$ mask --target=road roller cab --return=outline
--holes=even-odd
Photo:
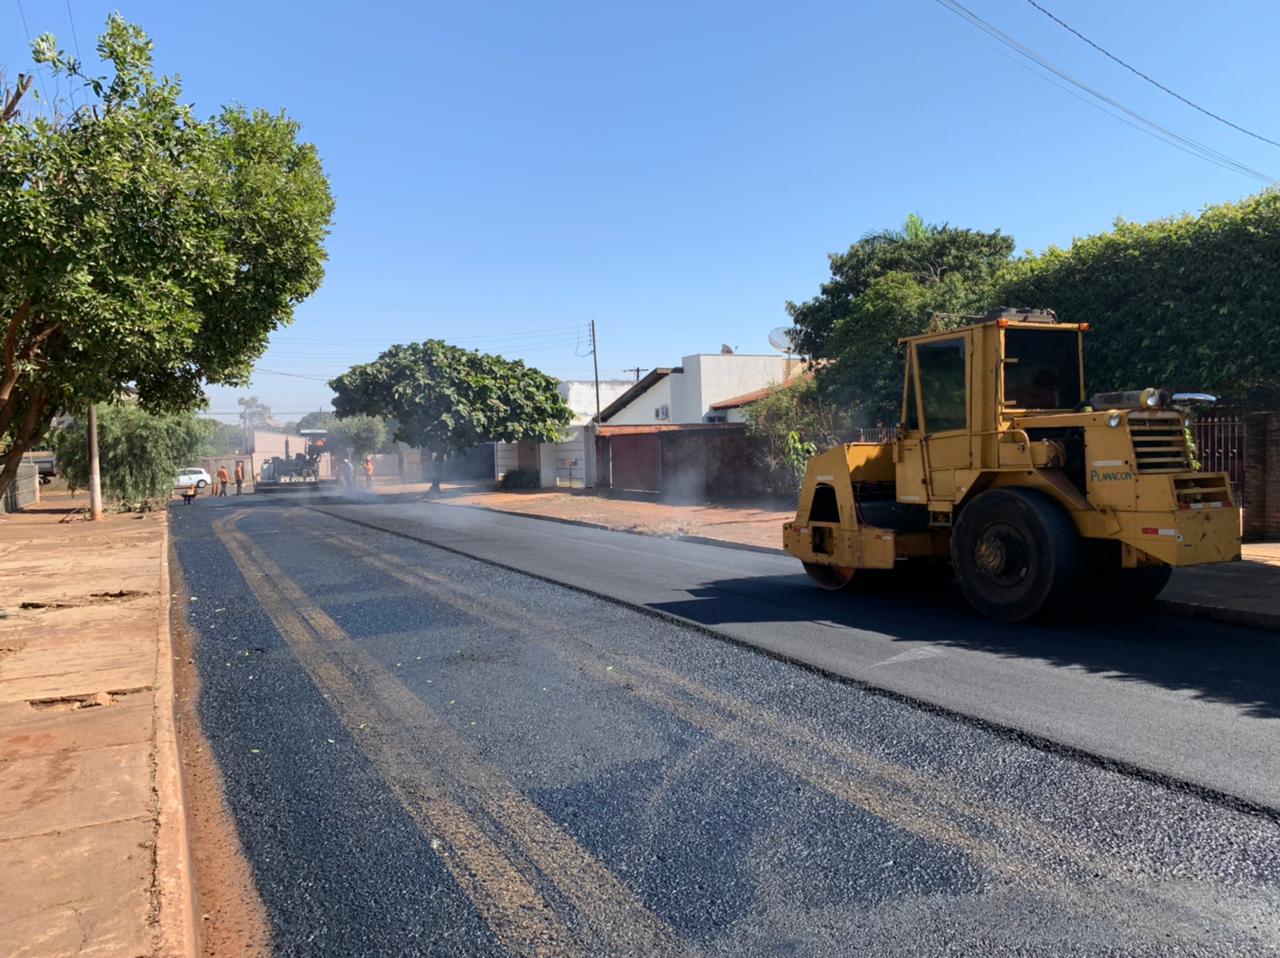
[[[1166,389],[1085,395],[1082,344],[1089,325],[1058,323],[1052,311],[999,309],[958,328],[903,339],[905,371],[901,423],[892,443],[841,445],[818,455],[808,464],[795,519],[784,526],[784,548],[800,559],[815,582],[828,589],[848,586],[857,569],[911,569],[926,563],[951,562],[961,589],[976,609],[996,619],[1022,620],[1084,598],[1091,606],[1121,609],[1151,600],[1165,584],[1172,567],[1233,560],[1240,556],[1239,515],[1227,474],[1196,471],[1187,439],[1185,416]]]

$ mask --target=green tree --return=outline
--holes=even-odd
[[[818,385],[829,400],[847,406],[861,424],[892,423],[898,420],[902,385],[897,338],[956,325],[964,313],[983,313],[991,305],[995,278],[1007,264],[1015,243],[1000,231],[986,232],[925,224],[918,216],[911,216],[902,229],[870,233],[844,253],[831,256],[832,277],[814,299],[800,305],[787,303],[798,348],[817,359]]]
[[[770,491],[791,495],[798,490],[798,478],[803,476],[803,465],[796,471],[796,456],[811,450],[824,449],[846,440],[851,430],[849,418],[839,406],[823,398],[813,377],[805,377],[773,391],[742,409],[747,423],[747,433],[754,441],[760,460],[757,466],[765,477],[765,485]]]
[[[250,431],[259,430],[275,429],[277,425],[273,417],[271,408],[254,396],[237,398],[237,404],[241,410],[240,415],[242,424]]]
[[[56,412],[83,410],[89,403],[114,402],[128,386],[144,407],[164,412],[198,408],[204,382],[243,385],[271,330],[291,321],[294,306],[317,289],[323,276],[323,244],[334,206],[315,148],[298,140],[298,125],[284,115],[232,107],[201,121],[182,99],[179,83],[152,71],[152,43],[141,30],[113,14],[96,48],[111,75],[93,76],[46,34],[33,43],[34,59],[79,89],[83,101],[58,113],[23,112],[31,77],[24,77],[0,99],[0,333],[3,355],[0,371],[0,493],[11,483],[22,453],[40,439]]]
[[[959,276],[965,285],[981,288],[990,284],[1014,251],[1014,240],[998,230],[987,232],[928,224],[912,213],[902,228],[867,233],[844,253],[829,255],[831,276],[814,299],[798,304],[789,302],[785,305],[794,325],[793,333],[799,352],[812,357],[829,356],[828,343],[837,323],[848,315],[851,305],[870,288],[876,279],[890,273],[904,274],[926,289],[940,285],[950,277]]]
[[[388,431],[384,420],[372,416],[362,415],[356,415],[335,420],[329,428],[330,446],[341,452],[350,448],[355,459],[361,459],[381,449],[388,442]]]
[[[391,347],[373,362],[355,366],[328,384],[337,393],[333,404],[339,416],[366,415],[396,420],[394,439],[431,452],[434,461],[433,490],[439,488],[443,460],[486,441],[556,440],[573,416],[559,394],[555,380],[521,362],[456,347],[437,339]]]
[[[189,463],[210,435],[209,420],[199,420],[191,413],[156,414],[130,402],[103,407],[98,418],[98,430],[101,477],[104,495],[115,500],[125,509],[147,509],[157,500],[167,500],[172,493],[179,470]],[[68,427],[53,432],[52,443],[59,468],[73,491],[88,486],[89,474],[87,425],[83,419],[76,419]]]
[[[1014,261],[1002,272],[993,295],[997,302],[1054,308],[1061,320],[1092,324],[1085,341],[1090,389],[1117,390],[1157,385],[1186,390],[1208,390],[1240,405],[1273,405],[1280,402],[1280,322],[1276,321],[1280,290],[1280,191],[1273,189],[1237,202],[1211,206],[1198,215],[1181,215],[1141,224],[1117,220],[1113,230],[1074,241],[1068,250],[1055,248]]]
[[[299,431],[306,430],[331,429],[338,419],[333,412],[325,410],[317,410],[304,414],[299,420],[297,426]]]
[[[199,420],[207,434],[201,450],[203,455],[216,457],[234,455],[242,450],[243,442],[243,428],[238,424],[231,424],[207,418]]]

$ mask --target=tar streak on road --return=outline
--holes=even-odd
[[[291,504],[211,502],[173,514],[174,541],[187,584],[203,692],[199,712],[225,778],[228,801],[273,926],[277,953],[305,955],[1004,955],[1272,955],[1280,951],[1280,825],[892,701],[599,599]]]

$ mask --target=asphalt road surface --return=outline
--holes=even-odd
[[[1280,953],[1280,815],[1276,814],[1277,657],[1266,634],[1168,619],[1017,629],[976,620],[951,592],[830,596],[808,588],[787,561],[767,554],[609,533],[447,506],[330,504],[210,499],[173,512],[174,544],[185,582],[202,688],[200,712],[280,955],[1272,955]],[[760,647],[826,671],[760,654]]]

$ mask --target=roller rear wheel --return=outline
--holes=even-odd
[[[850,567],[811,563],[806,562],[802,565],[812,581],[821,588],[830,591],[837,591],[847,588],[853,580],[855,569]]]
[[[1003,621],[1019,621],[1056,612],[1078,594],[1081,566],[1080,539],[1070,518],[1060,505],[1037,489],[1003,488],[984,492],[962,509],[952,537],[953,568],[962,591],[973,607],[986,616]]]

